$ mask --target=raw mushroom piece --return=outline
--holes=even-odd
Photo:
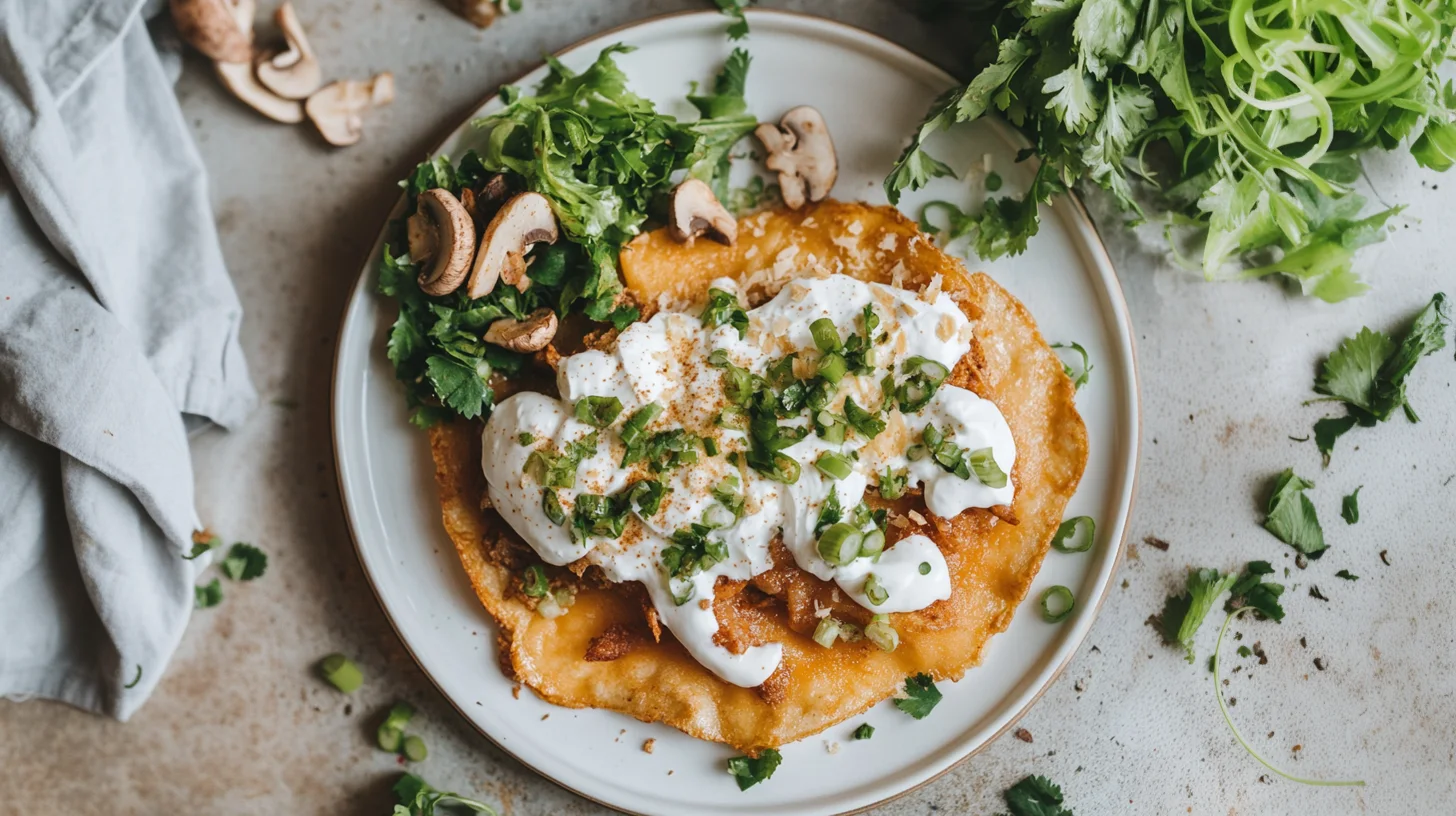
[[[170,7],[176,28],[182,39],[216,62],[247,63],[251,62],[253,32],[252,23],[256,0],[171,0]]]
[[[322,85],[321,69],[291,2],[284,2],[275,12],[275,19],[285,39],[287,46],[285,50],[267,52],[260,56],[256,64],[256,73],[258,81],[271,92],[284,99],[299,100],[305,99]]]
[[[304,114],[302,105],[296,101],[279,97],[257,82],[251,61],[237,62],[215,62],[214,67],[219,78],[227,89],[242,101],[269,118],[281,123],[290,124],[301,122]]]
[[[790,209],[800,209],[806,201],[818,202],[828,195],[837,177],[837,157],[827,124],[821,114],[812,106],[799,106],[788,111],[778,124],[760,123],[754,132],[769,154],[764,164],[771,170],[776,171],[783,201]]]
[[[702,236],[721,244],[731,246],[736,240],[737,222],[716,197],[709,185],[699,179],[687,179],[678,185],[670,196],[668,232],[675,241],[691,245],[697,237]]]
[[[534,352],[545,348],[554,337],[558,327],[557,315],[549,308],[542,307],[534,311],[524,320],[501,318],[492,323],[484,334],[485,341],[516,352]]]
[[[526,272],[525,256],[530,246],[540,242],[554,244],[558,236],[557,222],[548,200],[539,193],[525,192],[510,198],[499,210],[486,228],[470,279],[468,294],[473,299],[490,294],[499,279],[523,292],[530,287],[531,281]]]
[[[417,219],[427,222],[431,228],[430,250],[435,262],[428,270],[420,273],[419,282],[422,292],[432,296],[445,295],[457,289],[465,280],[475,248],[475,231],[473,221],[459,200],[446,189],[436,188],[421,194],[419,198],[419,209],[409,220],[411,260],[417,263],[428,259],[414,256]]]
[[[385,72],[377,75],[370,81],[343,80],[332,83],[312,94],[304,104],[304,110],[325,140],[334,146],[347,146],[357,143],[362,136],[363,113],[371,108],[388,104],[394,98],[394,86],[392,74]]]

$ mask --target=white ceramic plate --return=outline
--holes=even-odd
[[[1118,561],[1134,488],[1138,430],[1137,388],[1129,318],[1117,280],[1091,222],[1078,204],[1064,198],[1044,211],[1041,231],[1023,256],[980,265],[1028,305],[1049,341],[1078,341],[1089,349],[1096,371],[1077,397],[1091,439],[1091,458],[1069,513],[1097,519],[1097,546],[1081,556],[1050,553],[1009,630],[992,640],[983,663],[958,684],[941,683],[945,698],[930,718],[916,722],[888,704],[783,749],[784,764],[771,781],[741,793],[723,768],[731,750],[611,712],[557,708],[528,693],[515,700],[495,658],[494,624],[477,602],[441,524],[426,436],[407,424],[404,400],[383,350],[396,309],[374,292],[377,245],[348,305],[337,351],[334,388],[334,432],[341,491],[362,563],[394,627],[421,666],[464,717],[522,763],[575,792],[621,810],[654,814],[724,814],[748,808],[779,814],[831,813],[862,809],[923,784],[992,740],[1032,704],[1069,659],[1089,629]],[[761,120],[775,120],[792,105],[813,104],[826,116],[842,165],[835,196],[883,203],[881,181],[928,105],[953,79],[923,59],[874,35],[826,20],[782,13],[750,12],[748,103]],[[691,80],[709,81],[729,52],[722,16],[708,12],[659,18],[579,44],[559,56],[566,65],[581,70],[609,43],[625,42],[638,48],[619,59],[635,90],[677,116],[693,116],[683,97]],[[900,203],[912,215],[925,200],[946,199],[967,207],[980,196],[985,157],[1015,193],[1030,181],[1031,168],[1013,163],[1019,140],[1004,127],[982,124],[952,131],[932,146],[965,179],[942,179]],[[1078,597],[1076,611],[1058,626],[1041,621],[1036,597],[1053,583],[1070,586]],[[440,149],[457,157],[479,137],[463,125]],[[850,742],[850,731],[866,720],[877,728],[872,742]],[[545,74],[543,67],[520,80],[529,87]],[[653,755],[639,749],[648,737],[658,740]]]

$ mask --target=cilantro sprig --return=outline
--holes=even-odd
[[[734,778],[741,790],[746,790],[770,778],[782,762],[782,756],[779,751],[770,748],[764,750],[756,757],[742,756],[730,758],[727,762],[727,770]]]
[[[924,719],[938,704],[943,696],[934,683],[930,675],[923,673],[919,673],[906,678],[904,683],[905,697],[893,699],[894,706],[917,720]]]
[[[1436,293],[1398,342],[1389,334],[1363,327],[1355,336],[1345,339],[1323,364],[1313,389],[1328,400],[1343,403],[1346,409],[1345,416],[1321,419],[1314,425],[1314,435],[1325,465],[1329,462],[1336,440],[1356,426],[1369,427],[1389,419],[1400,408],[1410,422],[1418,422],[1419,418],[1406,396],[1405,382],[1418,360],[1445,347],[1445,333],[1450,323],[1444,293]]]

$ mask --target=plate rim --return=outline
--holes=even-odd
[[[1071,220],[1086,230],[1091,239],[1082,248],[1093,255],[1094,265],[1104,272],[1115,318],[1126,335],[1131,366],[1129,374],[1131,432],[1127,457],[1131,462],[1125,519],[1108,572],[1087,624],[1035,693],[996,731],[936,773],[915,784],[850,810],[836,812],[835,816],[853,816],[887,804],[934,783],[1004,736],[1034,707],[1062,675],[1085,642],[1107,598],[1110,581],[1125,561],[1132,514],[1139,494],[1143,420],[1141,379],[1137,341],[1126,296],[1103,238],[1079,195],[1069,188],[1062,199],[1072,207]],[[597,798],[528,763],[475,722],[455,700],[448,695],[402,633],[389,606],[384,602],[374,577],[365,562],[346,489],[340,457],[341,364],[345,330],[359,286],[371,270],[369,263],[384,231],[404,197],[403,192],[358,263],[360,270],[339,312],[330,377],[329,421],[335,478],[340,504],[356,560],[375,600],[400,644],[438,693],[463,721],[507,756],[536,775],[573,794],[617,813],[639,813]],[[746,10],[748,17],[784,17],[842,31],[856,37],[867,38],[921,61],[959,82],[960,77],[936,61],[878,33],[853,24],[802,11],[754,7]],[[630,21],[581,37],[549,53],[556,59],[596,40],[673,19],[697,16],[719,18],[721,11],[689,9],[657,14]],[[476,117],[479,110],[499,97],[499,89],[482,97],[467,115],[424,152],[432,157]],[[505,84],[515,84],[544,65],[544,61],[530,65]],[[993,116],[995,124],[1010,131],[1018,142],[1029,145],[1019,133]]]

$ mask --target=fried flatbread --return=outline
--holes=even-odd
[[[815,607],[830,607],[840,619],[866,621],[869,614],[796,566],[778,544],[774,569],[748,582],[720,582],[714,604],[729,649],[774,640],[784,643],[783,665],[763,686],[750,690],[725,683],[693,659],[657,621],[637,584],[615,585],[567,569],[547,568],[554,586],[574,586],[577,597],[567,614],[548,620],[521,591],[521,570],[539,561],[484,501],[479,422],[454,422],[432,428],[431,441],[445,524],[481,602],[501,626],[510,672],[545,699],[567,707],[599,707],[674,726],[689,734],[754,752],[812,735],[893,695],[908,675],[925,672],[937,679],[957,679],[979,662],[989,637],[1005,630],[1046,554],[1049,542],[1083,473],[1087,452],[1085,427],[1073,404],[1075,388],[1023,305],[984,274],[967,274],[961,263],[940,251],[904,216],[892,208],[830,201],[796,212],[769,211],[743,219],[733,248],[701,240],[691,247],[674,243],[661,231],[641,235],[621,253],[625,283],[645,309],[681,307],[701,299],[712,278],[737,278],[753,303],[762,302],[793,278],[817,269],[920,290],[936,278],[974,323],[974,345],[950,380],[994,402],[1004,414],[1017,445],[1014,506],[993,512],[970,510],[951,520],[932,517],[916,495],[894,503],[889,537],[892,541],[916,531],[930,536],[943,551],[952,576],[952,597],[920,611],[889,616],[901,639],[898,648],[888,654],[866,640],[825,649],[811,640]]]

